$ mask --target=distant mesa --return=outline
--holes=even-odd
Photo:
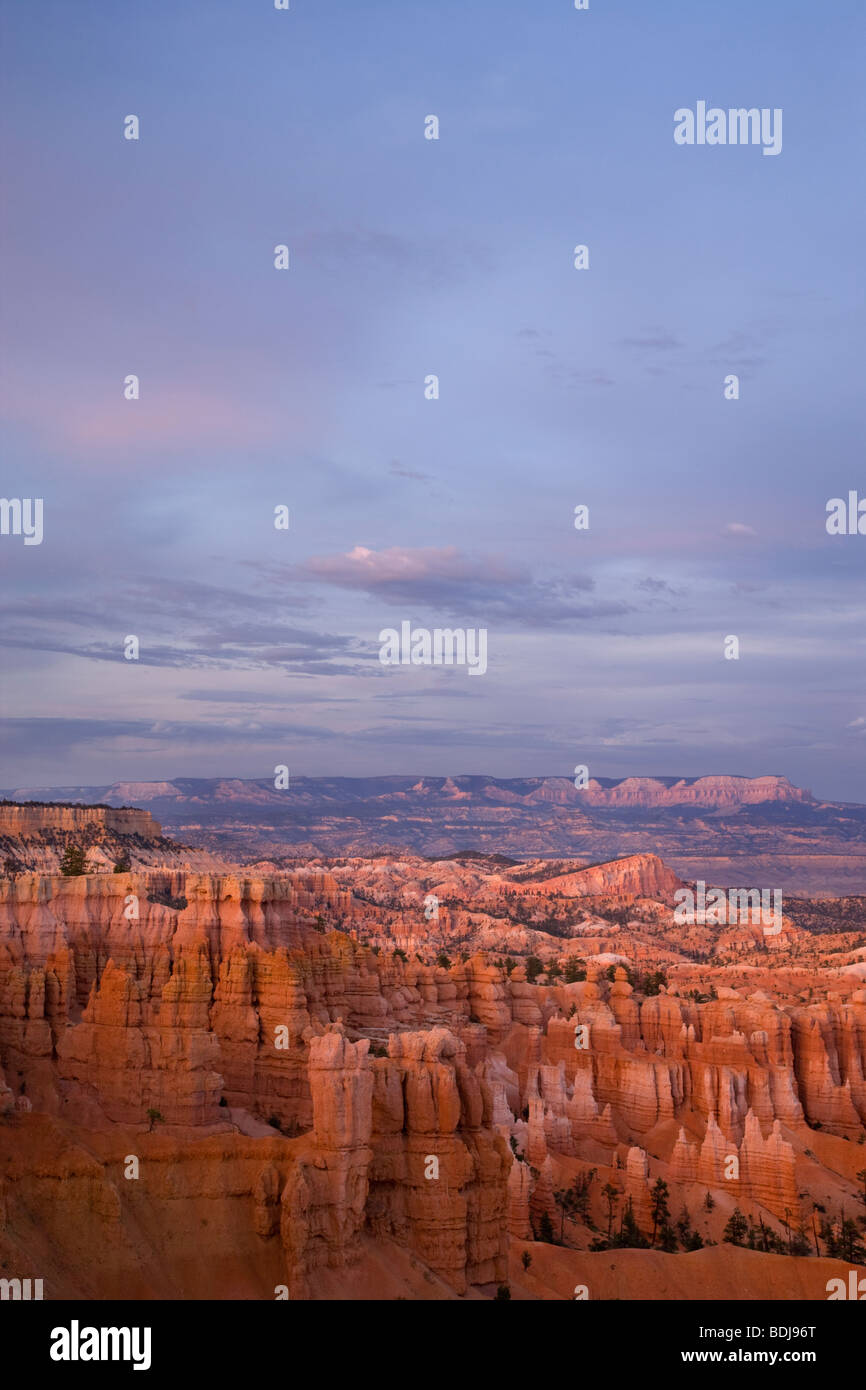
[[[316,801],[346,803],[392,800],[401,805],[412,801],[456,803],[492,802],[531,807],[542,801],[577,806],[619,807],[692,806],[727,808],[770,802],[815,802],[812,792],[793,785],[784,775],[749,777],[725,775],[591,778],[585,788],[577,789],[569,776],[499,778],[480,774],[431,777],[292,777],[293,801],[302,796]],[[20,802],[31,802],[43,794],[76,802],[120,804],[162,803],[164,810],[221,806],[227,803],[285,806],[285,794],[275,789],[270,779],[179,778],[172,781],[122,782],[101,786],[37,789],[21,788],[6,794]]]
[[[815,799],[810,791],[796,787],[784,776],[767,776],[752,778],[729,776],[704,776],[690,779],[631,777],[616,781],[605,779],[590,779],[584,794],[593,805],[629,806],[695,805],[721,808],[775,801],[811,802]]]

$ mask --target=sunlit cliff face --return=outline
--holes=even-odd
[[[761,1296],[826,1298],[825,1287],[858,1252],[857,1197],[866,1115],[866,923],[848,901],[799,904],[772,937],[759,925],[677,924],[673,899],[683,880],[650,852],[584,868],[574,862],[397,858],[297,862],[289,871],[194,871],[179,864],[159,838],[144,844],[136,832],[121,837],[151,862],[119,871],[18,873],[0,883],[0,1257],[20,1260],[34,1225],[50,1234],[53,1255],[43,1260],[46,1295],[100,1297],[121,1286],[129,1297],[269,1297],[283,1285],[293,1297],[451,1297],[508,1283],[533,1298],[573,1297],[578,1283],[597,1296],[635,1296],[649,1267],[663,1297],[742,1296],[745,1254],[730,1233],[761,1231]],[[174,1240],[179,1231],[208,1257],[179,1263]],[[671,1217],[659,1224],[653,1190],[663,1181]]]

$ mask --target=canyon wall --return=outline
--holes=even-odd
[[[860,1137],[866,1120],[866,990],[850,999],[792,1006],[729,989],[703,1003],[664,992],[641,998],[619,968],[612,979],[590,963],[585,981],[541,986],[478,955],[447,966],[375,951],[318,919],[354,915],[353,896],[325,871],[312,868],[270,877],[162,872],[71,878],[35,874],[0,884],[0,1107],[4,1124],[70,1126],[90,1137],[65,1198],[99,1210],[122,1245],[127,1201],[98,1151],[120,1130],[142,1138],[127,1141],[225,1154],[233,1218],[269,1252],[264,1267],[296,1297],[320,1297],[324,1280],[361,1265],[372,1241],[409,1252],[455,1294],[506,1279],[509,1238],[522,1239],[543,1220],[556,1222],[565,1164],[599,1164],[646,1233],[651,1229],[651,1186],[663,1173],[684,1202],[710,1191],[794,1226],[803,1218],[800,1172],[820,1124],[824,1143]],[[51,1223],[46,1193],[56,1181],[13,1166],[3,1182],[7,1237],[22,1240],[34,1210]],[[196,1188],[195,1167],[183,1162],[183,1189],[191,1204],[204,1199],[212,1170],[207,1161]],[[172,1196],[168,1167],[158,1172],[162,1204]]]
[[[31,836],[44,831],[58,831],[75,833],[103,829],[119,835],[135,835],[150,840],[158,839],[162,833],[161,825],[146,811],[134,808],[122,808],[83,806],[0,803],[0,836]]]

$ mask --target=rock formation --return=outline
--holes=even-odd
[[[307,865],[271,875],[215,874],[168,868],[71,878],[36,873],[0,883],[0,1124],[6,1240],[23,1241],[35,1217],[54,1232],[51,1206],[61,1181],[68,1232],[96,1232],[105,1268],[151,1289],[147,1270],[134,1277],[133,1230],[147,1260],[168,1259],[170,1223],[184,1210],[208,1223],[207,1202],[220,1201],[228,1260],[232,1243],[266,1279],[302,1299],[349,1287],[389,1251],[400,1250],[437,1285],[459,1296],[508,1281],[510,1252],[551,1224],[566,1249],[582,1249],[610,1224],[600,1191],[609,1182],[645,1234],[652,1230],[652,1186],[659,1176],[670,1185],[672,1207],[695,1216],[709,1190],[720,1210],[714,1240],[735,1203],[773,1229],[798,1228],[813,1171],[838,1208],[854,1204],[857,1145],[866,1121],[866,994],[855,977],[811,1001],[795,970],[807,934],[796,934],[781,966],[750,965],[741,988],[719,982],[709,994],[688,951],[673,952],[669,908],[635,893],[670,888],[663,863],[643,854],[594,871],[592,906],[602,912],[614,887],[621,954],[586,949],[602,932],[578,935],[582,978],[563,978],[551,947],[546,968],[493,951],[413,952],[378,947],[383,912],[352,891],[338,866]],[[522,902],[544,898],[498,865],[479,875],[479,894],[511,892]],[[172,1289],[207,1280],[172,1254]],[[68,1273],[62,1276],[91,1296],[101,1285],[98,1271]],[[130,1154],[142,1162],[138,1188],[121,1171]],[[567,964],[573,938],[554,937]],[[21,1157],[40,1135],[39,1161]],[[572,1216],[581,1201],[592,1228]]]

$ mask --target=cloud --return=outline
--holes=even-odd
[[[568,368],[558,365],[551,368],[548,374],[555,380],[560,381],[564,380],[568,383],[576,385],[611,386],[615,384],[615,379],[603,368]]]
[[[568,747],[568,739],[559,737],[555,732],[543,725],[503,723],[455,726],[454,722],[442,723],[440,727],[431,727],[429,722],[415,717],[404,721],[390,720],[385,724],[360,730],[351,737],[360,744],[385,744],[404,747],[491,749],[506,752],[512,750],[517,740],[522,750],[555,750],[559,752]]]
[[[358,545],[345,554],[315,557],[289,572],[289,578],[363,592],[389,605],[422,606],[450,614],[465,622],[496,622],[543,628],[567,621],[619,616],[631,610],[625,603],[583,598],[594,590],[594,580],[580,574],[563,579],[535,580],[528,571],[497,556],[475,558],[464,555],[455,546],[418,548],[394,547],[379,551]]]
[[[654,594],[660,594],[664,593],[673,595],[682,592],[675,589],[665,580],[660,579],[649,576],[637,582],[636,588],[643,591]]]
[[[433,481],[432,475],[422,472],[402,467],[397,460],[393,460],[390,465],[389,472],[393,475],[425,482]]]
[[[709,347],[704,354],[704,360],[711,363],[741,370],[754,368],[764,364],[766,358],[762,354],[767,345],[767,339],[778,332],[779,324],[774,320],[768,320],[752,329],[732,330],[724,340]]]
[[[418,584],[447,584],[526,582],[526,573],[498,559],[473,560],[463,556],[455,547],[410,549],[405,547],[394,547],[378,552],[357,544],[349,553],[330,556],[314,557],[307,562],[309,577],[340,586],[365,589],[369,592],[396,586],[402,589]]]
[[[681,348],[683,344],[672,332],[662,329],[647,330],[644,336],[636,337],[628,337],[620,340],[620,345],[629,349],[656,351],[668,351]]]
[[[741,536],[756,536],[757,534],[754,528],[747,524],[739,522],[729,522],[724,526],[722,534]]]
[[[257,744],[285,744],[287,739],[333,739],[340,736],[324,726],[309,726],[284,721],[277,724],[265,724],[251,718],[225,721],[119,720],[91,718],[42,717],[0,719],[0,748],[18,753],[28,751],[44,757],[48,754],[65,754],[69,749],[83,745],[116,744],[122,740],[124,749],[137,742],[147,744],[176,744],[180,749],[192,744],[214,745],[236,743],[239,739]]]
[[[83,391],[67,393],[54,399],[51,412],[45,412],[42,390],[27,382],[17,383],[3,404],[3,419],[32,427],[41,439],[83,453],[104,466],[107,455],[115,465],[117,449],[149,449],[148,466],[153,471],[167,467],[165,457],[160,465],[160,449],[167,456],[176,449],[253,449],[285,441],[286,432],[291,426],[297,441],[309,425],[303,404],[288,425],[285,415],[265,401],[257,401],[254,410],[232,382],[217,390],[191,385],[178,386],[143,380],[141,401],[126,401],[122,394],[123,380],[121,376],[114,397],[93,402]],[[186,457],[186,468],[209,466]]]
[[[605,367],[577,367],[573,366],[553,352],[545,348],[536,348],[535,355],[544,359],[543,368],[544,374],[550,382],[556,385],[564,384],[568,386],[613,386],[615,381]]]
[[[316,692],[304,693],[293,690],[280,692],[247,690],[229,690],[198,688],[178,693],[177,698],[189,701],[245,705],[277,705],[283,707],[289,707],[301,703],[352,703],[352,697],[348,696],[337,697]]]
[[[649,596],[649,603],[644,611],[654,610],[658,613],[663,610],[673,611],[683,607],[682,600],[688,596],[688,589],[684,586],[675,586],[666,580],[652,576],[647,576],[637,581],[634,586],[636,590]]]
[[[134,633],[140,640],[139,665],[175,668],[290,666],[292,674],[360,675],[371,654],[357,647],[355,637],[314,631],[283,621],[286,609],[309,607],[308,599],[253,593],[186,580],[174,582],[154,578],[118,591],[111,603],[103,596],[63,598],[41,596],[4,604],[0,647],[47,652],[124,665],[123,638]]]

